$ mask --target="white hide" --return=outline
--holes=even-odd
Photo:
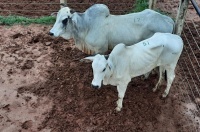
[[[168,95],[170,88],[175,76],[174,70],[183,48],[183,42],[180,36],[167,33],[156,33],[150,38],[142,41],[136,44],[131,46],[127,46],[123,44],[119,44],[115,46],[113,50],[110,54],[108,60],[102,55],[97,55],[93,57],[87,57],[84,59],[89,59],[93,61],[92,66],[94,77],[92,84],[96,88],[100,88],[102,80],[104,85],[110,84],[116,86],[118,91],[118,97],[117,106],[116,110],[120,111],[122,107],[122,103],[125,92],[128,84],[131,80],[131,78],[139,76],[145,74],[153,69],[158,66],[160,71],[159,80],[154,89],[155,92],[161,82],[162,78],[162,74],[166,69],[167,73],[167,86],[162,96],[165,97]],[[107,69],[103,72],[104,67]]]
[[[50,31],[55,37],[59,37],[60,36],[66,39],[68,39],[72,38],[71,31],[68,32],[70,33],[66,32],[65,28],[66,29],[62,23],[63,20],[67,18],[72,18],[72,15],[70,11],[71,9],[68,7],[64,7],[62,8],[61,8],[59,12],[57,14],[57,19],[53,27]],[[69,28],[68,30],[70,30]]]
[[[77,12],[73,13],[69,12],[72,10],[68,7],[61,8],[58,13],[54,27],[50,30],[50,34],[56,37],[60,36],[66,39],[74,38],[76,47],[88,54],[100,53],[104,54],[108,50],[113,50],[114,46],[120,43],[124,43],[126,45],[131,45],[148,38],[152,36],[155,32],[171,33],[173,32],[174,22],[171,18],[149,9],[147,9],[141,12],[136,13],[132,13],[124,15],[111,15],[109,10],[107,6],[102,4],[95,4],[89,8],[83,13],[79,13]],[[62,20],[68,19],[67,25],[63,27]]]

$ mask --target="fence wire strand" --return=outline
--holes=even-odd
[[[187,48],[184,47],[185,50],[192,66],[192,67],[195,73],[195,75],[197,76],[198,80],[200,82],[199,76],[196,71],[193,63],[188,52]],[[185,32],[183,31],[183,34],[185,38],[186,38],[188,45],[191,45],[187,37],[186,37]],[[200,69],[200,65],[199,65],[198,61],[192,49],[191,49],[193,53],[193,55],[194,55],[195,59],[197,61],[197,63]],[[191,46],[190,47],[191,48]],[[200,93],[198,92],[198,93]],[[199,91],[199,90],[198,90]]]
[[[195,23],[194,22],[193,20],[192,22],[198,35],[200,38],[200,34],[199,31],[198,31]]]
[[[181,81],[184,81],[184,84],[186,83],[187,84],[185,85],[183,85],[184,89],[184,90],[186,93],[186,95],[188,99],[189,103],[194,103],[194,101],[192,101],[190,94],[191,93],[193,98],[195,99],[195,96],[190,84],[189,79],[188,79],[183,67],[182,63],[181,66],[182,73],[184,74],[184,79]],[[196,126],[194,121],[192,121],[194,127],[196,131],[197,132],[198,132],[198,128]],[[197,111],[196,111],[193,113],[195,117],[199,117],[196,115],[198,115]],[[180,89],[182,90],[180,90],[183,96],[183,99],[185,97],[186,98],[184,94],[183,95],[183,91],[181,87]],[[200,109],[198,105],[197,104],[197,109],[199,112]],[[187,85],[188,86],[189,86],[189,92],[186,86]],[[184,63],[187,63],[185,61],[184,59]],[[183,80],[187,79],[186,80],[186,82]],[[184,101],[187,102],[187,100]]]
[[[185,75],[182,80],[179,85],[179,86],[183,85],[184,89],[180,88],[177,86],[175,86],[176,91],[180,91],[182,96],[180,97],[183,98],[184,102],[187,102],[188,99],[190,104],[191,102],[192,104],[192,101],[189,95],[189,93],[185,85],[184,86],[185,82],[185,81],[187,78]],[[192,122],[192,124],[194,127],[196,131],[197,132],[198,132],[198,128],[196,128],[196,126],[194,122]],[[187,92],[186,97],[184,94],[183,90]],[[197,115],[195,111],[195,117]],[[182,66],[181,67],[182,69]]]
[[[36,9],[19,9],[18,10],[14,9],[14,10],[7,8],[0,9],[0,12],[8,12],[9,14],[16,13],[14,14],[19,14],[23,12],[37,13],[40,12],[44,13],[53,12],[57,12],[59,10],[60,6],[59,7],[60,3],[58,2],[46,2],[42,3],[34,2],[19,2],[21,3],[13,2],[10,3],[0,2],[0,5],[10,6],[14,6],[21,5],[26,6],[24,5],[31,6],[29,5],[34,6],[44,5],[51,6],[57,6],[57,8],[52,10],[51,8],[49,9],[42,9],[44,10],[38,9],[40,10]],[[105,2],[103,3],[107,5],[108,6],[120,6],[125,7],[127,5],[128,8],[120,9],[114,8],[110,9],[111,12],[119,14],[126,13],[127,11],[131,11],[132,7],[133,7],[133,3],[129,2],[120,2],[122,3],[116,2],[117,3],[113,2],[111,2],[107,1],[109,2]],[[83,5],[84,7],[86,6],[90,6],[96,3],[94,2],[84,2],[86,3],[82,2],[84,3],[77,2],[69,3],[68,1],[67,5],[72,6],[70,5],[78,6]],[[82,10],[77,7],[77,11],[82,11]]]
[[[28,10],[22,9],[24,10],[0,10],[2,12],[58,12],[58,10]],[[111,11],[118,12],[122,12],[125,10],[109,10]]]
[[[56,2],[48,3],[36,3],[34,2],[30,3],[26,2],[22,3],[13,3],[15,2],[11,3],[4,3],[0,2],[0,4],[5,5],[5,4],[10,5],[18,5],[22,4],[22,5],[26,4],[31,5],[29,4],[36,5],[42,5],[40,4],[47,5],[60,5],[60,3],[59,2],[55,3]],[[117,3],[103,2],[107,4],[118,5],[122,5],[122,4],[126,5],[128,3]],[[94,4],[94,2],[90,2],[88,3],[76,3],[80,5],[85,5]],[[67,3],[67,5],[76,4],[74,3]]]
[[[186,72],[184,70],[183,65],[187,65],[186,60],[185,62],[185,58],[184,61],[183,59],[184,63],[181,63],[182,71],[184,75],[186,78],[187,85],[188,85],[192,95],[193,99],[195,100],[196,97],[194,93],[194,90],[193,90],[188,78]],[[200,109],[198,105],[196,105],[198,109],[199,111]],[[188,66],[187,69],[188,70],[189,70]],[[189,96],[189,93],[188,94]]]
[[[194,63],[192,61],[191,57],[188,52],[189,52],[187,49],[186,44],[185,42],[184,50],[187,55],[187,57],[192,67],[192,69],[194,72],[198,80],[199,83],[200,81],[200,79],[197,71],[196,70],[195,66],[194,68]],[[199,96],[200,98],[200,94],[199,89],[195,82],[190,69],[187,63],[186,62],[185,58],[183,58],[184,62],[185,62],[185,66],[186,66],[192,81]],[[198,67],[200,68],[200,66],[196,56],[191,46],[191,42],[190,44],[189,40],[186,35],[185,31],[183,29],[183,35],[186,40],[187,44],[188,45],[189,45],[190,50],[191,50],[196,62],[197,62]],[[189,29],[190,33],[193,37],[193,40],[195,40],[194,43],[195,41],[197,47],[198,45],[190,29],[189,28],[188,24],[186,22],[185,26],[186,24],[188,29]],[[194,98],[195,100],[195,97]]]
[[[200,80],[200,64],[196,53],[200,53],[199,41],[195,38],[200,37],[200,35],[199,31],[197,27],[197,26],[193,20],[192,21],[186,22],[185,23],[185,27],[182,33],[182,37],[185,38],[184,47],[184,48],[181,58],[180,56],[179,64],[181,68],[182,77],[182,81],[184,81],[184,90],[179,90],[180,91],[181,91],[183,98],[184,96],[184,91],[186,92],[186,98],[185,96],[186,102],[187,100],[191,103],[195,104],[196,108],[196,110],[192,111],[194,118],[193,125],[196,131],[199,132],[200,128],[200,126],[195,119],[197,119],[199,118],[200,106],[197,104],[196,99],[200,98],[200,92],[199,88]],[[187,96],[188,99],[186,99]],[[186,34],[187,32],[187,36]]]
[[[189,27],[187,21],[185,24],[187,27],[195,43],[199,50],[200,52],[200,47],[199,47],[195,38],[194,37],[193,33],[192,33],[190,28]],[[197,32],[197,27],[196,29],[195,24],[193,24],[193,25]]]

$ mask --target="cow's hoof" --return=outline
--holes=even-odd
[[[144,75],[142,77],[141,75],[141,80],[144,81],[147,79]]]
[[[152,89],[153,92],[156,92],[157,90],[156,86],[155,88]]]
[[[166,98],[168,94],[169,93],[164,92],[162,95],[163,98]]]
[[[116,107],[115,110],[119,112],[120,110],[121,112],[121,108],[120,107]]]

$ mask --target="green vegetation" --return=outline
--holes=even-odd
[[[47,16],[38,18],[30,18],[19,16],[0,16],[0,25],[7,25],[12,26],[10,25],[18,24],[27,25],[32,23],[39,24],[53,24],[55,22],[56,18],[51,16]]]
[[[136,2],[134,6],[134,9],[130,12],[138,12],[142,11],[146,9],[148,9],[149,1],[150,0],[136,0]],[[163,11],[159,9],[156,9],[154,10],[164,15],[170,15],[168,13]]]
[[[148,8],[148,4],[149,0],[136,0],[136,4],[135,2],[134,9],[130,12],[138,12],[143,11],[143,10]]]

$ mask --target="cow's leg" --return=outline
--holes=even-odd
[[[164,68],[165,67],[159,66],[159,79],[156,85],[153,89],[153,92],[156,92],[157,88],[158,88],[162,81],[163,76],[162,75]]]
[[[127,88],[127,85],[119,85],[117,86],[118,96],[117,105],[116,109],[117,111],[121,111],[123,99]]]
[[[141,77],[142,80],[144,80],[148,78],[151,72],[151,74],[158,74],[158,68],[154,68],[152,71],[148,72]]]
[[[144,80],[148,78],[151,72],[151,71],[147,73],[142,76],[141,77],[142,80]]]
[[[167,86],[163,94],[162,95],[163,98],[165,98],[168,94],[172,83],[175,77],[174,68],[168,68],[170,69],[166,69],[167,73]]]

